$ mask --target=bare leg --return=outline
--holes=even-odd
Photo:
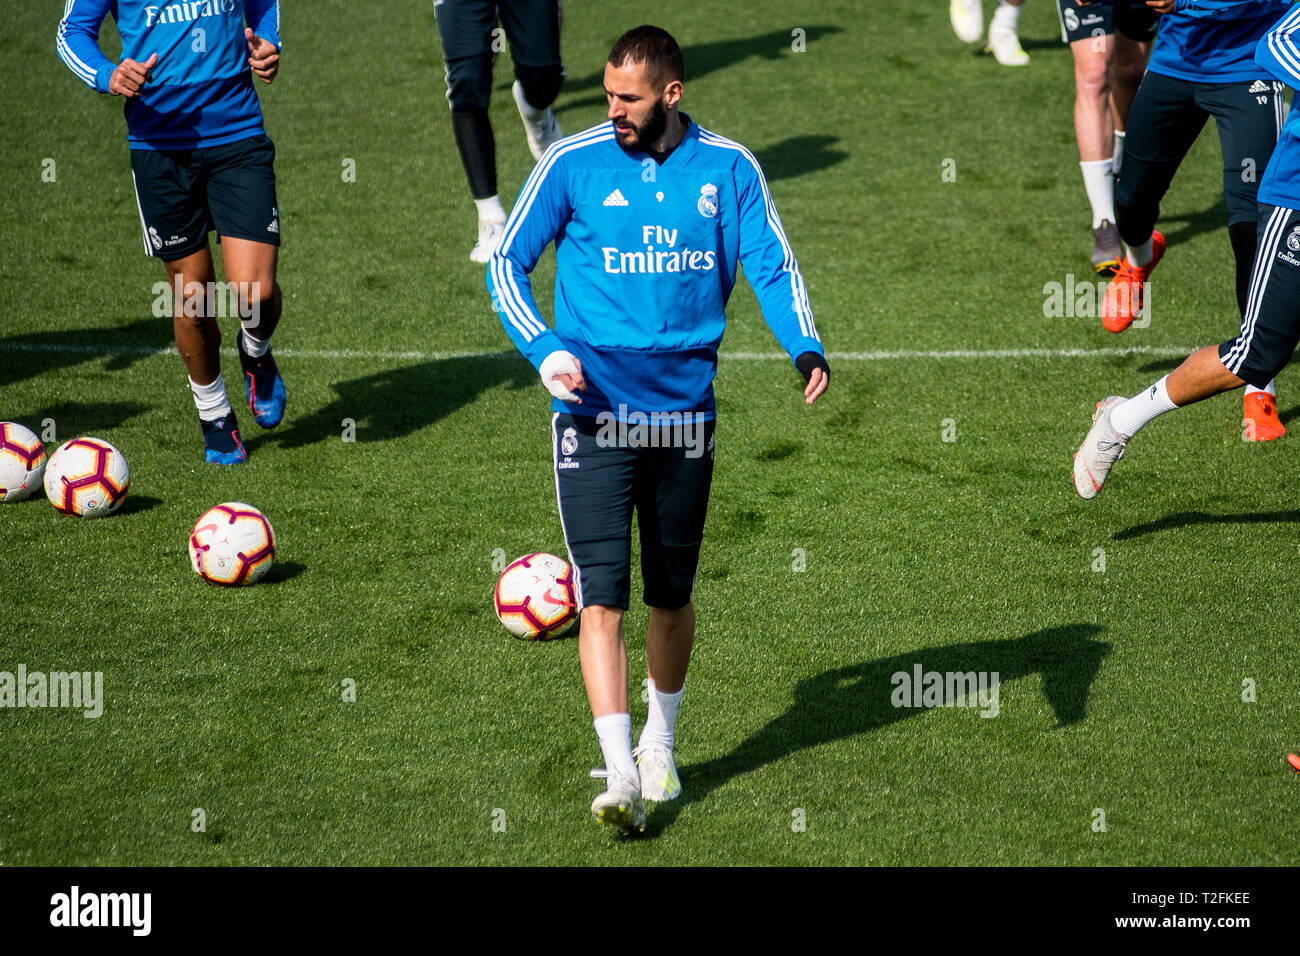
[[[660,693],[673,694],[682,689],[693,646],[695,627],[695,616],[692,602],[675,611],[656,608],[651,609],[646,645],[649,675]]]
[[[206,247],[184,258],[165,263],[169,285],[174,293],[179,279],[182,292],[174,301],[174,332],[177,346],[190,379],[199,385],[210,385],[220,373],[219,354],[221,334],[212,312],[212,305],[206,294],[207,284],[216,280],[210,250]]]
[[[1110,103],[1114,129],[1122,133],[1126,129],[1129,112],[1144,74],[1152,44],[1133,40],[1116,31],[1114,35],[1113,78],[1110,96]]]
[[[241,307],[246,303],[252,308],[252,315],[243,321],[243,326],[255,339],[269,340],[279,322],[282,304],[281,292],[276,280],[278,247],[265,243],[223,236],[221,241],[223,265],[227,280],[238,286]]]
[[[1242,387],[1247,383],[1225,368],[1220,360],[1217,345],[1211,345],[1198,350],[1190,356],[1167,378],[1166,387],[1170,401],[1180,407],[1196,402],[1220,393]]]
[[[628,712],[628,666],[622,626],[624,612],[620,609],[602,606],[587,606],[581,613],[579,644],[579,655],[584,682],[594,718]]]
[[[1075,41],[1070,44],[1074,62],[1076,92],[1074,120],[1081,162],[1095,162],[1109,158],[1112,154],[1114,125],[1110,104],[1112,77],[1110,57],[1113,36],[1104,35]]]

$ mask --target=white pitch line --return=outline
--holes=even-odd
[[[953,360],[1090,358],[1141,355],[1160,357],[1189,356],[1196,348],[1135,346],[1126,348],[1070,349],[1025,348],[1019,349],[892,350],[829,352],[828,359],[834,361]],[[310,359],[402,361],[433,361],[473,359],[507,359],[521,357],[517,351],[483,352],[446,352],[286,349],[277,348],[274,353],[280,357]],[[157,355],[178,355],[175,347],[112,346],[45,343],[0,342],[0,351],[69,354],[83,354],[91,356],[136,355],[149,357]],[[790,361],[784,352],[721,352],[718,358],[729,361]],[[224,348],[221,353],[231,356],[237,354],[234,348]]]

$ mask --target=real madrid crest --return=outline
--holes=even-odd
[[[1300,252],[1300,226],[1296,226],[1286,240],[1288,249],[1293,252]]]
[[[566,456],[570,456],[576,453],[578,446],[578,442],[576,429],[572,427],[568,427],[564,431],[561,442],[561,451]]]
[[[701,187],[701,194],[697,203],[697,208],[701,215],[707,218],[714,218],[718,214],[719,208],[718,188],[709,182]]]

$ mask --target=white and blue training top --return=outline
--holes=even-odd
[[[106,57],[97,43],[104,18],[112,14],[122,41],[122,56],[143,63],[156,53],[159,59],[139,97],[127,99],[125,106],[129,146],[133,149],[182,150],[222,145],[263,134],[262,114],[253,84],[244,29],[245,19],[256,34],[279,48],[279,0],[68,0],[57,33],[57,54],[82,81],[100,93],[108,93],[110,76],[118,64]]]
[[[582,415],[671,412],[715,413],[712,383],[725,324],[725,306],[736,282],[738,258],[758,299],[765,320],[792,360],[805,352],[823,353],[803,280],[758,162],[744,146],[703,129],[682,113],[688,127],[680,144],[659,164],[648,153],[619,146],[611,121],[552,144],[529,176],[506,223],[504,238],[488,265],[487,284],[505,330],[535,368],[553,351],[565,349],[580,359],[587,387],[580,404],[554,401],[553,410]],[[528,277],[549,242],[556,248],[554,330],[546,325],[534,299]]]

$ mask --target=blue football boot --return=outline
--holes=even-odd
[[[235,416],[233,410],[221,419],[212,422],[200,420],[205,446],[205,460],[210,463],[226,465],[243,463],[247,461],[248,455],[240,436]]]
[[[286,391],[276,363],[269,348],[261,358],[252,358],[245,352],[242,329],[237,336],[239,358],[245,382],[250,409],[257,424],[263,428],[270,429],[279,424],[283,417],[286,401]]]

